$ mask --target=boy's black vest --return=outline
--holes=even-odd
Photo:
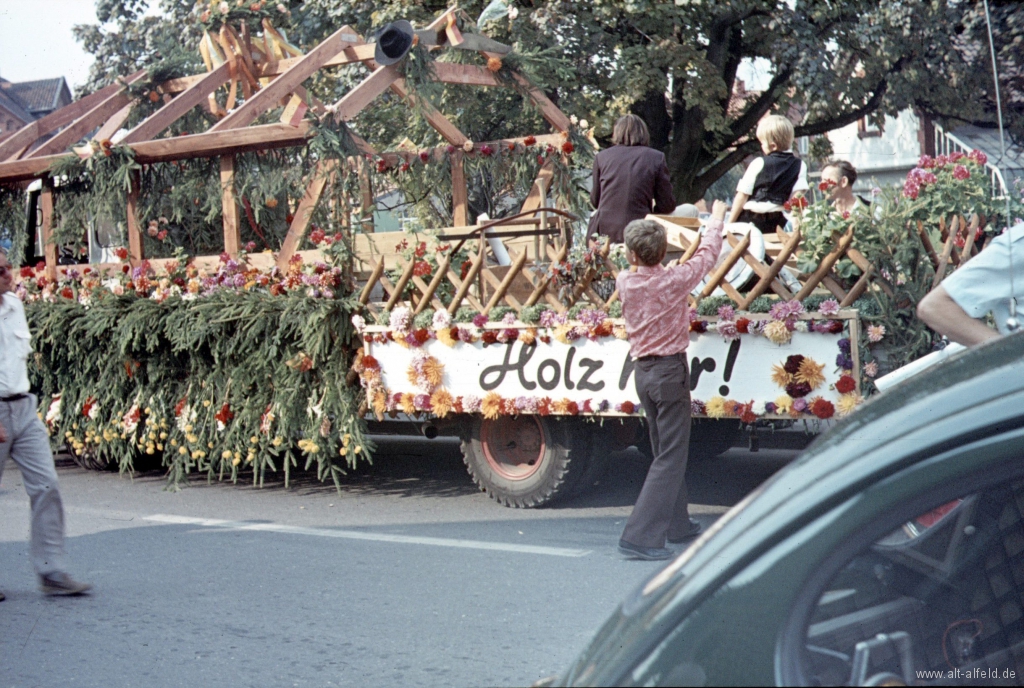
[[[766,202],[782,205],[790,199],[793,188],[798,180],[801,168],[801,160],[790,152],[774,151],[762,158],[764,162],[764,167],[756,177],[751,201]]]

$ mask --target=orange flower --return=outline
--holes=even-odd
[[[502,397],[495,392],[490,392],[483,398],[481,405],[481,411],[485,419],[495,420],[500,416],[502,408]]]
[[[500,58],[496,57],[490,57],[487,61],[487,69],[493,73],[500,71],[502,67],[502,62]]]
[[[451,394],[443,388],[436,391],[431,397],[431,405],[435,415],[442,418],[447,416],[453,410],[454,400]]]

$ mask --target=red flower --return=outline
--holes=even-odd
[[[380,364],[372,355],[366,355],[361,358],[363,369],[375,370],[380,368]]]
[[[547,416],[551,414],[551,399],[547,397],[542,397],[538,402],[538,414],[542,416]]]
[[[495,150],[490,146],[484,143],[480,149],[481,154],[485,156],[489,156],[493,154]]]
[[[294,219],[294,215],[290,213],[286,214],[286,223],[290,225],[293,221]]]
[[[29,279],[33,277],[34,273],[33,269],[30,267],[22,267],[20,271],[20,276],[24,279]]]
[[[429,263],[425,261],[417,261],[414,265],[413,275],[421,277],[431,274],[432,269]]]
[[[321,229],[317,228],[310,233],[310,239],[312,243],[316,244],[320,244],[325,240],[326,236],[325,232]]]
[[[43,272],[46,267],[45,261],[39,261],[35,266],[35,272]],[[125,249],[118,249],[114,252],[118,252],[118,256],[120,257],[120,251]],[[125,259],[127,256],[127,251],[125,251]]]
[[[577,402],[573,401],[569,401],[567,407],[567,411],[569,415],[578,415],[579,411],[579,406]]]
[[[524,145],[527,146],[532,146],[536,144],[537,140],[534,136],[530,135],[531,136],[527,136],[524,140]]]
[[[811,406],[811,412],[817,417],[823,419],[831,418],[835,414],[835,409],[833,404],[823,398],[820,397],[816,398]]]
[[[740,405],[738,409],[738,414],[742,423],[751,424],[757,421],[757,417],[752,410],[753,403],[752,401],[748,403]]]
[[[564,154],[569,155],[574,152],[574,146],[570,141],[566,141],[561,145],[561,149]]]
[[[481,337],[484,343],[488,344],[492,344],[497,342],[497,338],[498,334],[496,330],[485,330]]]
[[[459,328],[456,326],[454,326],[449,329],[449,337],[455,341],[459,341]]]
[[[706,332],[707,328],[705,321],[699,320],[693,320],[690,324],[690,331],[697,333],[702,333]]]
[[[984,165],[987,161],[987,155],[983,152],[976,149],[971,151],[968,155],[968,159],[975,163],[979,165]]]
[[[791,375],[795,375],[799,370],[800,366],[805,359],[802,355],[796,354],[788,357],[783,367],[784,367],[785,371]]]
[[[445,148],[447,154],[450,155],[454,153],[456,151],[456,147],[452,144],[448,144]]]
[[[420,242],[415,250],[415,255],[418,257],[423,257],[426,253],[426,242]]]
[[[414,337],[418,344],[422,345],[427,342],[430,338],[430,333],[426,328],[421,328],[414,331]]]
[[[123,261],[127,260],[128,256],[128,250],[123,247],[119,247],[115,249],[115,254],[119,260]]]
[[[82,416],[88,418],[92,408],[96,402],[95,397],[89,396],[84,403],[82,409]]]
[[[818,187],[820,192],[825,192],[834,187],[837,186],[836,182],[832,180],[824,180],[819,183]]]
[[[633,414],[635,411],[635,404],[631,401],[626,400],[619,405],[619,409],[622,413],[629,414]]]
[[[967,180],[970,176],[970,172],[966,166],[957,164],[955,167],[953,173],[954,178],[961,180]]]
[[[389,167],[387,161],[383,159],[381,159],[376,162],[376,169],[378,173],[383,173],[388,171]]]
[[[65,298],[72,299],[74,298],[74,294],[71,288],[65,286],[60,292],[61,296]]]
[[[857,389],[857,384],[851,376],[847,375],[843,375],[836,384],[836,391],[842,394],[846,394],[856,389]]]
[[[174,417],[180,417],[187,402],[187,397],[182,397],[177,403],[174,408]],[[126,362],[126,366],[130,369],[130,367]]]
[[[429,162],[430,157],[430,153],[429,152],[424,150],[425,151],[420,151],[419,156],[421,162],[425,163]]]
[[[507,145],[507,150],[510,152],[515,152],[516,148],[516,144],[513,142],[508,142]]]
[[[745,334],[749,333],[749,328],[750,320],[747,318],[739,318],[736,322],[736,328],[739,333],[743,333]]]
[[[828,332],[834,334],[838,334],[843,332],[844,327],[842,321],[837,320],[833,320],[829,322],[829,327]]]
[[[399,168],[400,172],[408,172],[410,168],[410,166],[408,162],[402,162]]]
[[[233,419],[235,415],[231,410],[228,403],[224,403],[220,410],[215,415],[215,419],[225,425]]]
[[[461,396],[455,398],[452,410],[456,413],[464,413],[463,401]]]
[[[545,161],[544,157],[541,155],[537,155],[536,161],[537,160],[538,165],[542,165],[546,162]]]
[[[795,399],[804,397],[812,391],[810,385],[805,382],[793,382],[788,385],[785,388],[786,393],[791,397]]]
[[[586,399],[583,403],[581,410],[582,412],[587,414],[594,413],[594,409],[592,407],[590,399]]]
[[[595,336],[600,337],[607,337],[613,335],[613,328],[611,324],[607,321],[601,323],[594,331]]]
[[[168,230],[162,230],[157,233],[157,237],[156,238],[161,241],[163,241],[167,238],[168,234]]]

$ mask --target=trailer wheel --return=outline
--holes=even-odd
[[[65,442],[65,451],[73,460],[77,465],[87,470],[106,471],[116,470],[118,467],[116,463],[109,461],[107,457],[93,449],[84,449],[80,452],[76,452],[69,442]]]
[[[585,472],[590,443],[588,434],[572,422],[529,415],[514,417],[501,417],[495,420],[473,419],[464,426],[462,437],[462,453],[469,472],[478,486],[493,499],[506,506],[520,508],[540,507],[569,494],[580,476]]]

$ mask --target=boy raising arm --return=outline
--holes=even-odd
[[[667,249],[666,229],[653,220],[635,220],[627,225],[624,232],[628,260],[638,271],[619,273],[617,284],[630,343],[630,354],[635,362],[635,387],[646,416],[654,459],[634,508],[619,542],[619,551],[627,557],[649,560],[667,559],[673,555],[664,542],[681,543],[697,535],[702,526],[689,518],[685,478],[690,430],[690,391],[686,349],[689,343],[689,312],[687,296],[716,264],[722,245],[722,234],[726,205],[716,200],[698,249],[684,264],[671,267],[661,265]]]

